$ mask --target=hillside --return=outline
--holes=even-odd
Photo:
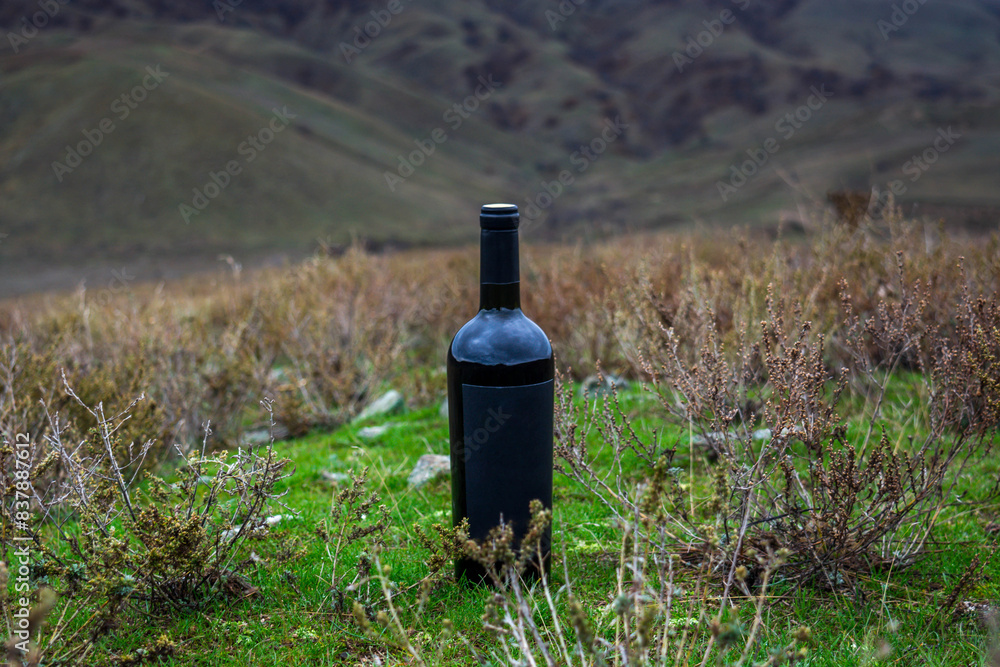
[[[529,2],[399,2],[390,10],[355,2],[216,3],[92,2],[63,4],[32,37],[7,41],[0,60],[0,242],[1,278],[39,269],[146,257],[214,260],[218,254],[302,253],[318,243],[342,244],[354,237],[402,245],[451,243],[473,239],[476,205],[495,198],[542,205],[525,232],[538,238],[574,238],[663,225],[807,223],[831,190],[887,191],[896,180],[898,201],[917,214],[944,215],[956,225],[995,226],[1000,200],[995,188],[996,156],[1000,147],[1000,2],[983,0],[921,5],[914,14],[893,16],[892,4],[873,0],[826,3],[819,0],[588,3],[541,8]],[[21,19],[38,11],[37,3],[18,0],[0,8],[4,34],[28,34]],[[288,110],[280,131],[269,134],[275,108]],[[99,144],[73,168],[80,144]],[[944,152],[934,148],[939,130],[950,137]],[[257,135],[272,142],[254,149],[246,140]],[[166,73],[154,82],[146,67]],[[376,38],[354,40],[365,29]]]

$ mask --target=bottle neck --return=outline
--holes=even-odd
[[[498,308],[515,309],[520,307],[519,260],[518,233],[516,230],[481,230],[481,289],[480,310]]]

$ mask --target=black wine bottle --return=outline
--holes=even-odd
[[[457,332],[449,349],[447,360],[453,516],[454,526],[467,517],[471,539],[482,539],[502,521],[513,527],[516,549],[530,524],[530,501],[537,499],[551,509],[553,454],[554,360],[550,343],[545,333],[520,310],[518,225],[519,217],[517,206],[508,204],[483,205],[480,217],[481,234],[480,307],[478,314]],[[456,575],[478,583],[486,577],[486,568],[466,558],[456,561]],[[543,539],[543,563],[532,560],[533,568],[548,568],[551,528]]]

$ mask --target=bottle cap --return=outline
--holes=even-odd
[[[517,230],[519,225],[519,215],[517,206],[512,204],[500,203],[488,204],[482,206],[480,218],[481,229],[488,230]]]

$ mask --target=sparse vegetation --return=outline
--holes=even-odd
[[[404,479],[416,457],[447,451],[447,424],[437,412],[444,390],[443,349],[476,303],[476,262],[470,251],[320,256],[293,268],[219,279],[213,285],[138,288],[100,305],[87,292],[10,302],[0,308],[0,482],[3,486],[4,621],[9,636],[15,628],[14,536],[31,535],[32,655],[8,654],[10,664],[88,664],[292,662],[306,664],[758,665],[797,664],[997,665],[987,615],[1000,596],[996,541],[1000,471],[994,457],[1000,406],[1000,238],[952,238],[933,225],[895,219],[849,225],[829,223],[807,240],[775,241],[737,230],[728,245],[694,235],[633,237],[590,247],[529,248],[524,263],[523,306],[551,334],[562,376],[557,408],[558,475],[553,513],[536,512],[537,529],[553,521],[553,574],[536,583],[518,578],[525,557],[510,551],[510,534],[500,529],[483,544],[470,544],[461,527],[451,529],[447,480],[411,490]],[[349,418],[388,384],[404,390],[411,407],[375,444],[362,441]],[[493,588],[470,589],[451,580],[449,560],[461,553],[497,564]],[[27,527],[16,514],[18,434],[29,435],[31,508]],[[634,386],[603,396],[580,398],[575,382],[598,369],[629,377]],[[287,442],[270,443],[271,420]]]

